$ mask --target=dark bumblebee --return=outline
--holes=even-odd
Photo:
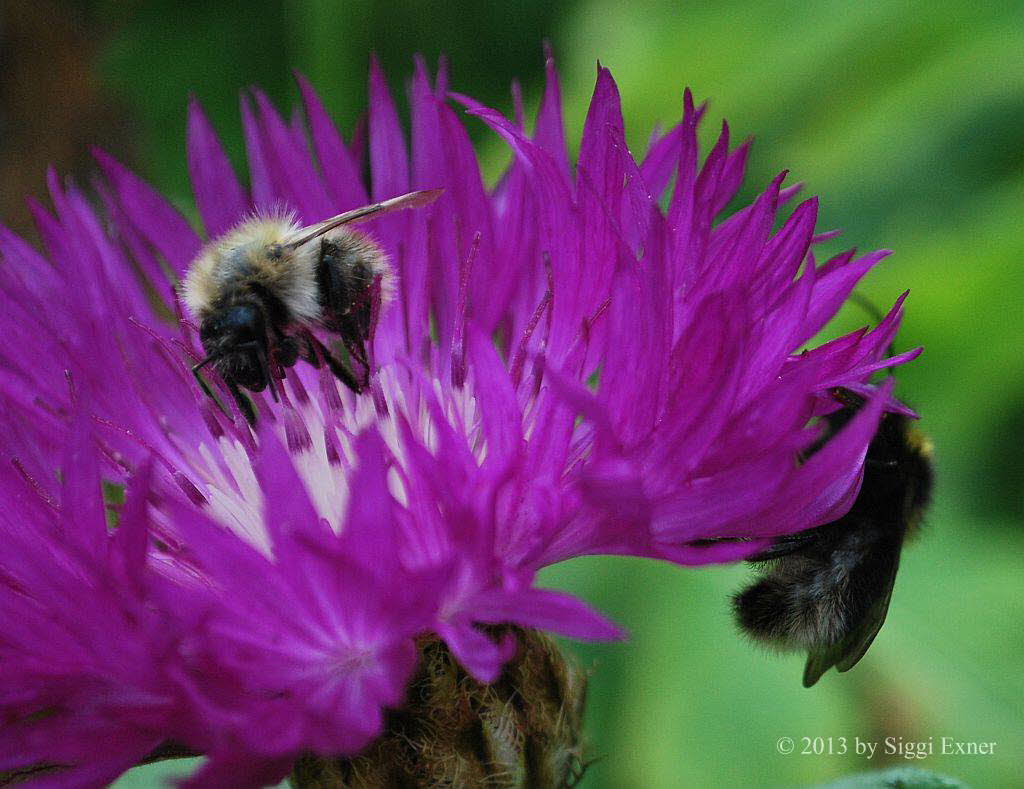
[[[748,560],[761,568],[761,578],[735,595],[733,605],[738,625],[753,638],[783,648],[809,651],[802,682],[809,688],[833,665],[842,673],[855,665],[867,651],[885,620],[905,538],[917,529],[929,502],[933,479],[930,444],[903,414],[885,413],[867,452],[862,487],[850,511],[837,521],[778,539],[772,546]],[[812,452],[844,426],[864,403],[860,397],[843,389],[833,393],[845,406],[826,417],[827,433]]]

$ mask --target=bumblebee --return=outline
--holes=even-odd
[[[205,246],[191,264],[181,287],[181,297],[192,316],[199,322],[199,338],[207,355],[192,368],[203,389],[210,392],[198,373],[209,364],[219,373],[249,423],[255,420],[255,408],[240,389],[258,392],[268,388],[277,400],[276,381],[284,378],[284,370],[302,359],[318,367],[325,363],[338,379],[357,394],[367,387],[370,372],[365,345],[369,341],[374,310],[387,303],[393,291],[393,274],[385,252],[368,237],[346,226],[398,210],[429,205],[440,195],[441,190],[417,191],[350,211],[313,225],[303,227],[287,215],[254,216]],[[347,353],[347,364],[314,334],[319,330],[339,338]]]
[[[843,673],[853,667],[867,651],[884,622],[888,610],[904,540],[917,530],[929,503],[933,480],[930,442],[915,429],[910,418],[900,413],[885,413],[867,451],[862,486],[850,511],[837,521],[778,539],[773,545],[747,560],[759,566],[762,577],[734,596],[733,607],[738,626],[755,639],[784,649],[807,650],[808,654],[802,685],[812,687],[831,666]],[[811,451],[815,451],[850,420],[865,401],[848,390],[834,390],[833,394],[844,406],[826,417],[826,434]]]

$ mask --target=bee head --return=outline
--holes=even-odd
[[[225,378],[251,391],[262,391],[269,383],[269,371],[267,361],[267,330],[262,310],[253,303],[241,303],[227,306],[215,312],[202,321],[200,328],[200,338],[209,360]]]

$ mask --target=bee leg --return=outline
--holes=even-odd
[[[369,382],[369,364],[365,344],[370,337],[373,317],[375,284],[373,258],[380,253],[372,244],[355,236],[342,236],[323,239],[317,270],[317,279],[326,325],[340,336],[351,359],[364,368],[362,388]]]
[[[321,342],[310,334],[307,339],[315,358],[324,360],[331,371],[343,384],[357,394],[362,392],[366,384],[360,382],[346,366]],[[319,362],[313,366],[319,367]]]
[[[195,365],[190,369],[199,386],[205,395],[215,402],[217,402],[217,399],[207,383],[200,374],[201,365]]]
[[[299,358],[309,364],[315,369],[319,370],[323,363],[319,349],[315,346],[315,341],[312,335],[304,332],[301,336],[301,343],[299,353]]]
[[[218,397],[211,388],[209,384],[199,373],[202,368],[202,364],[196,364],[191,369],[192,373],[204,394],[209,398],[225,417],[232,420],[232,416],[229,410],[224,404],[222,398]]]
[[[250,425],[254,426],[256,422],[256,413],[255,408],[252,402],[233,381],[229,380],[225,382],[240,411]]]
[[[365,337],[359,329],[357,321],[353,316],[349,315],[342,318],[340,322],[342,327],[341,335],[345,344],[346,348],[352,356],[365,366],[368,366],[367,356],[365,346]]]
[[[350,316],[346,316],[341,321],[342,327],[341,338],[350,357],[363,368],[363,385],[368,384],[370,367],[367,355],[363,337],[355,328],[355,320]]]
[[[292,337],[279,333],[275,343],[273,357],[279,369],[280,373],[279,377],[284,378],[284,369],[293,367],[298,360],[300,352],[299,343]]]

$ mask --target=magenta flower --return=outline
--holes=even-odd
[[[654,139],[641,163],[627,150],[616,85],[600,68],[574,175],[567,157],[556,73],[549,59],[548,82],[534,131],[449,90],[443,71],[432,85],[420,62],[411,85],[412,131],[408,149],[380,70],[372,67],[367,145],[345,145],[310,86],[299,78],[306,122],[285,122],[261,92],[241,101],[252,186],[241,186],[199,105],[189,107],[189,167],[204,234],[216,238],[256,211],[293,211],[304,224],[414,189],[445,189],[435,204],[377,220],[366,227],[389,255],[396,273],[395,299],[379,320],[370,350],[371,390],[358,396],[304,362],[289,370],[279,404],[254,394],[259,420],[252,429],[228,397],[226,413],[197,386],[188,368],[204,355],[174,290],[204,241],[166,200],[102,151],[102,212],[51,173],[52,212],[32,203],[45,254],[0,229],[3,346],[0,359],[4,464],[0,465],[0,772],[45,763],[69,766],[56,780],[85,785],[107,782],[169,740],[210,756],[193,784],[236,786],[281,780],[299,753],[354,754],[381,732],[383,709],[400,705],[417,659],[414,638],[436,632],[474,678],[493,681],[515,645],[488,637],[481,624],[512,623],[583,639],[618,639],[620,630],[572,596],[533,586],[539,568],[583,553],[633,554],[692,564],[739,560],[781,535],[834,520],[848,509],[858,488],[865,451],[883,410],[903,408],[868,377],[917,354],[883,358],[900,320],[902,296],[881,324],[800,353],[885,252],[815,261],[817,199],[805,200],[774,230],[779,212],[798,192],[777,177],[751,206],[714,223],[741,183],[749,145],[730,150],[728,127],[700,165],[695,132],[702,112],[686,92],[683,123]],[[485,188],[459,112],[449,98],[487,124],[511,145],[515,159],[494,189]],[[802,465],[795,460],[818,436],[811,419],[835,407],[827,391],[839,385],[869,395],[868,403],[842,432]],[[660,207],[673,175],[677,184],[664,212]],[[370,188],[359,178],[369,158]]]

